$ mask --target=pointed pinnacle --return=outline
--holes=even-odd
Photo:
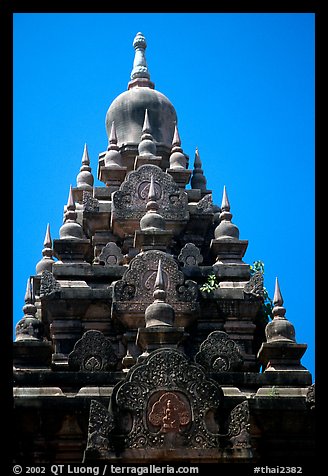
[[[117,144],[117,137],[115,123],[116,122],[112,121],[111,130],[109,138],[109,143],[112,144]]]
[[[145,113],[143,125],[142,132],[144,134],[146,133],[151,134],[151,128],[149,119],[148,110],[149,109],[145,109]]]
[[[277,276],[275,282],[275,288],[273,300],[274,306],[278,306],[280,307],[282,306],[284,301],[283,300],[280,289],[280,288]]]
[[[47,225],[45,237],[44,242],[43,244],[44,248],[51,248],[52,246],[52,241],[50,233],[50,224],[48,223]]]
[[[75,210],[75,203],[73,199],[73,196],[72,185],[70,185],[69,196],[68,195],[67,209],[70,210]]]
[[[82,165],[86,165],[88,166],[90,165],[90,161],[88,151],[87,143],[85,143],[84,148],[82,159]]]
[[[226,190],[226,186],[224,185],[222,201],[221,206],[222,211],[230,211],[230,205],[227,194]]]
[[[202,165],[201,158],[200,160],[199,150],[197,146],[195,150],[194,168],[195,169],[201,169]]]
[[[154,286],[157,291],[157,289],[165,291],[165,286],[163,274],[161,262],[161,258],[158,263],[157,276],[156,274],[155,286]]]
[[[181,146],[181,141],[177,126],[176,122],[175,124],[174,134],[173,138],[172,143],[173,148],[175,146]]]
[[[33,303],[33,297],[32,284],[31,277],[29,277],[27,281],[26,291],[24,299],[25,303]]]
[[[156,201],[156,194],[155,190],[154,181],[153,175],[151,175],[150,187],[149,188],[148,197],[149,201]]]

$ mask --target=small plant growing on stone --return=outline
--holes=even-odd
[[[218,288],[219,287],[219,283],[217,278],[214,274],[210,274],[207,278],[207,280],[200,288],[200,290],[205,292],[209,293]]]

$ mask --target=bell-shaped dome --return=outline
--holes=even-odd
[[[115,124],[117,137],[117,145],[121,147],[128,144],[138,145],[141,138],[145,115],[145,111],[147,108],[150,123],[152,128],[152,133],[155,143],[171,148],[172,141],[177,117],[175,109],[169,99],[162,93],[154,89],[154,83],[151,82],[145,56],[146,42],[144,36],[139,32],[135,38],[133,44],[135,51],[135,57],[131,76],[131,80],[128,85],[128,90],[122,93],[113,101],[108,110],[106,116],[106,129],[108,137],[110,137],[111,127],[114,120]]]

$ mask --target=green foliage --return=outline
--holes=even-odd
[[[200,290],[205,292],[209,293],[219,287],[219,284],[217,278],[214,274],[210,274],[207,279],[207,280],[200,288]]]
[[[263,286],[263,305],[260,311],[261,316],[267,323],[272,316],[273,303],[268,293],[267,289]],[[214,274],[210,274],[207,278],[207,280],[200,288],[200,290],[209,293],[213,291],[219,287],[218,278]],[[260,272],[264,277],[264,264],[262,260],[253,261],[253,265],[250,265],[250,271],[252,277],[256,272]]]

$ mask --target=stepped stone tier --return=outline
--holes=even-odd
[[[248,243],[232,219],[231,207],[225,185],[221,206],[214,204],[205,176],[206,160],[196,148],[192,170],[178,130],[177,114],[170,100],[154,88],[146,60],[146,39],[138,32],[133,42],[135,57],[128,89],[113,100],[106,114],[108,148],[98,156],[97,176],[103,186],[95,185],[86,143],[75,187],[70,186],[59,238],[52,240],[48,224],[41,259],[36,265],[36,273],[28,278],[23,316],[17,325],[14,346],[14,450],[16,463],[84,463],[102,461],[121,463],[179,462],[192,463],[252,463],[269,460],[281,464],[290,461],[298,464],[314,456],[314,385],[311,374],[300,363],[307,346],[296,342],[294,326],[287,319],[278,279],[276,283],[272,320],[263,319],[264,290],[262,273],[252,273],[245,259]],[[206,292],[203,287],[212,274],[218,284]]]

